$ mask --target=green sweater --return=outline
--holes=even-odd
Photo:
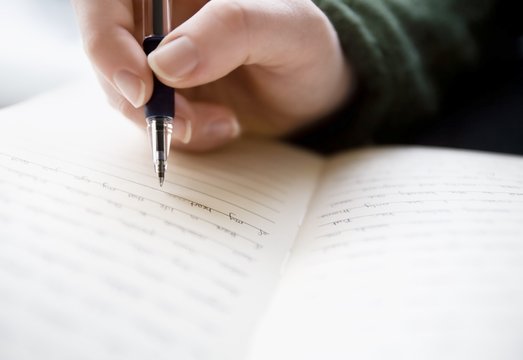
[[[400,133],[433,116],[439,109],[442,95],[456,74],[475,63],[480,55],[478,43],[482,28],[488,20],[487,15],[492,12],[493,0],[314,0],[318,7],[324,11],[336,29],[345,54],[356,73],[358,89],[356,97],[348,102],[347,106],[339,112],[334,120],[330,120],[321,126],[322,136],[329,142],[332,149],[371,143],[376,135]]]

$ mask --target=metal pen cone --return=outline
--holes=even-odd
[[[169,117],[152,117],[147,119],[148,127],[148,132],[151,145],[154,168],[159,180],[160,186],[162,186],[164,182],[168,163],[168,158],[171,138],[172,130],[172,123],[173,119]]]

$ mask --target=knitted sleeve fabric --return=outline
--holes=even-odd
[[[312,141],[323,145],[320,136],[328,143],[329,151],[370,142],[378,135],[400,133],[433,115],[438,109],[442,91],[449,82],[460,70],[474,63],[478,56],[477,31],[489,14],[493,0],[314,0],[317,6],[324,11],[337,31],[343,50],[357,77],[357,95],[346,107],[336,114],[336,118],[325,123],[320,127],[302,137],[305,143]]]

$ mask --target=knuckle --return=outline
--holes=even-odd
[[[83,47],[85,52],[91,59],[99,57],[104,51],[106,47],[106,41],[107,43],[106,37],[98,33],[93,33],[83,37]]]
[[[234,48],[238,51],[239,56],[244,57],[243,62],[248,64],[253,44],[253,39],[258,37],[254,26],[259,22],[256,18],[256,5],[249,1],[235,0],[217,0],[207,3],[210,5],[214,21],[216,21],[217,27],[223,31],[225,38],[234,39],[235,44]]]
[[[213,11],[216,20],[223,26],[232,32],[243,31],[247,29],[247,24],[249,24],[249,12],[245,5],[245,1],[230,0],[228,1],[211,1],[209,4]]]

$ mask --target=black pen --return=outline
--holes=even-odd
[[[174,89],[162,83],[154,75],[154,90],[151,98],[145,106],[145,116],[147,124],[147,129],[151,145],[154,168],[159,180],[160,186],[163,186],[166,172],[175,112],[174,93]],[[143,42],[143,49],[147,55],[154,51],[167,33],[171,31],[171,0],[145,0],[144,5],[144,20],[145,38]]]

